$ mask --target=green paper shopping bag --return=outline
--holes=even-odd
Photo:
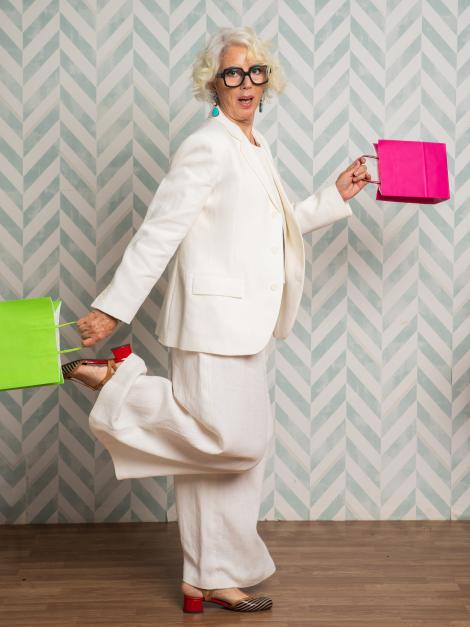
[[[3,390],[64,383],[61,366],[60,354],[78,350],[83,347],[78,347],[60,351],[59,328],[76,322],[59,324],[61,301],[54,301],[49,297],[44,297],[0,302],[0,390]]]

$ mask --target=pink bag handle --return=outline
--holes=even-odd
[[[373,158],[378,160],[379,158],[379,157],[375,155],[370,155],[364,154],[359,158],[364,157],[368,157]],[[370,180],[367,182],[372,183],[380,184],[380,181],[378,180]]]

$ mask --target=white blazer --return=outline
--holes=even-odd
[[[158,187],[144,220],[127,247],[111,282],[91,305],[127,323],[131,321],[168,264],[172,260],[168,284],[156,330],[161,344],[186,350],[231,355],[255,354],[264,348],[272,335],[278,338],[286,338],[295,321],[303,289],[305,266],[303,234],[328,225],[352,214],[349,204],[343,200],[335,183],[293,205],[289,202],[277,173],[267,141],[255,127],[252,132],[257,142],[268,155],[269,163],[282,203],[272,192],[261,164],[248,139],[238,126],[220,111],[219,116],[206,119],[201,126],[181,143],[172,160],[170,170]],[[273,245],[278,244],[276,235],[284,224],[284,257],[280,246],[280,258],[273,254]]]

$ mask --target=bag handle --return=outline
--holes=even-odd
[[[379,157],[375,155],[371,155],[363,154],[360,158],[364,157],[368,157],[373,158],[378,160],[379,158]],[[371,183],[375,183],[380,185],[380,181],[378,180],[370,180],[367,182]]]
[[[81,347],[76,347],[68,349],[60,350],[59,352],[60,354],[65,353],[77,351],[83,349],[83,347],[79,346]],[[71,321],[73,322],[69,322],[56,325],[56,328],[59,328],[77,323],[77,321]]]

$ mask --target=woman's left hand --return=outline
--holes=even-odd
[[[371,178],[370,174],[367,170],[367,166],[365,165],[366,157],[360,157],[355,161],[344,171],[340,174],[336,181],[336,186],[344,201],[348,201],[366,186]]]

